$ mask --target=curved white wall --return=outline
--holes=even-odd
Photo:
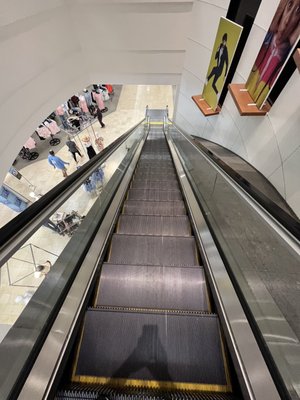
[[[219,116],[204,118],[191,99],[192,95],[201,93],[220,16],[226,16],[229,0],[108,0],[15,0],[2,2],[0,13],[1,88],[0,93],[1,138],[0,153],[0,180],[2,180],[22,145],[40,122],[59,104],[73,93],[93,82],[111,82],[117,84],[177,84],[181,81],[175,112],[175,121],[189,132],[219,143],[240,155],[252,164],[268,178],[288,202],[298,215],[300,215],[300,192],[298,174],[300,163],[300,141],[299,128],[300,124],[299,101],[300,83],[298,71],[294,74],[266,117],[240,117],[229,94],[225,100],[222,112]],[[233,81],[244,82],[247,77],[278,4],[280,0],[263,0]]]
[[[300,216],[300,182],[299,178],[300,164],[300,119],[299,104],[300,82],[299,71],[295,72],[278,98],[268,115],[263,117],[241,117],[229,93],[227,95],[221,113],[216,116],[205,118],[193,102],[191,96],[202,92],[211,53],[220,17],[226,15],[229,1],[225,0],[197,0],[194,5],[192,15],[192,28],[188,40],[186,57],[180,86],[178,90],[174,118],[175,122],[189,133],[199,136],[220,144],[241,156],[266,176],[286,200],[295,212]],[[263,40],[280,0],[262,0],[259,10],[232,82],[242,83],[246,81]]]
[[[1,78],[0,103],[1,129],[0,160],[0,181],[2,181],[19,150],[41,121],[46,117],[63,101],[75,92],[94,82],[110,82],[116,84],[179,84],[185,53],[185,39],[192,7],[192,1],[184,0],[145,1],[125,0],[13,0],[1,2],[0,19],[0,52],[1,56],[0,71]]]

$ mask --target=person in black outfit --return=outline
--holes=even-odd
[[[217,65],[213,68],[211,72],[207,77],[207,83],[214,76],[213,82],[212,83],[212,87],[217,95],[218,95],[218,90],[216,86],[216,83],[219,78],[222,74],[224,68],[224,64],[226,64],[224,78],[227,74],[228,66],[228,52],[226,44],[227,42],[227,33],[225,33],[222,38],[222,42],[219,47],[216,53],[215,58],[217,61]]]
[[[99,122],[101,126],[102,129],[103,127],[104,129],[105,125],[102,120],[103,118],[103,116],[101,111],[98,107],[97,110],[97,117]]]
[[[71,138],[69,135],[68,140],[66,143],[67,146],[69,151],[70,151],[76,163],[77,163],[76,154],[76,153],[79,154],[80,157],[83,157],[78,148],[75,142],[71,140]]]

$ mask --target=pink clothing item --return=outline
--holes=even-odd
[[[53,119],[52,122],[45,121],[44,124],[49,130],[50,128],[50,130],[53,135],[58,133],[59,131],[60,133],[60,130],[57,124]]]
[[[96,101],[97,105],[100,110],[103,110],[105,107],[102,94],[100,93],[92,92],[93,99]]]
[[[62,106],[58,106],[56,109],[56,114],[60,116],[60,115],[64,115],[65,112],[63,107]]]
[[[80,95],[79,106],[84,113],[88,113],[89,112],[85,98],[82,95],[81,97]]]
[[[30,150],[35,148],[36,147],[36,143],[34,139],[31,136],[26,142],[24,145],[24,147],[29,149]]]
[[[45,127],[47,126],[41,126],[43,127],[38,127],[36,130],[36,131],[40,137],[46,138],[50,137],[52,133],[49,128]]]

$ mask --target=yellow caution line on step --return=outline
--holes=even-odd
[[[91,376],[73,376],[72,381],[76,382],[92,384],[108,384],[109,386],[128,387],[150,388],[152,389],[175,390],[207,391],[214,392],[229,392],[230,388],[226,385],[208,384],[189,383],[181,382],[156,381],[148,380],[129,379],[117,378],[111,378]]]

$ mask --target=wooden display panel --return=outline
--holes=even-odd
[[[296,49],[296,51],[293,56],[295,62],[300,73],[300,49]]]
[[[193,101],[195,102],[197,106],[204,115],[204,116],[208,116],[215,115],[219,114],[221,110],[220,107],[216,107],[218,108],[214,111],[203,98],[202,95],[195,95],[193,96],[192,97]]]
[[[270,106],[266,105],[260,110],[256,105],[245,87],[245,84],[231,84],[228,86],[230,92],[237,107],[241,116],[262,116],[266,114],[269,110]]]

